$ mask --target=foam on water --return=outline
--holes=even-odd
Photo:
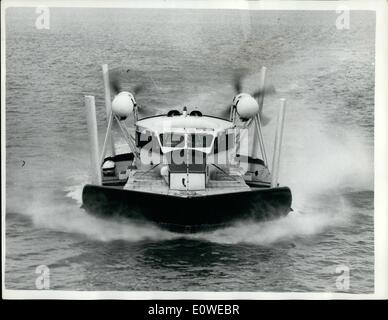
[[[220,243],[230,244],[247,243],[262,245],[267,245],[278,242],[285,241],[289,241],[298,237],[315,235],[324,231],[333,226],[337,226],[345,221],[345,217],[325,212],[320,213],[304,214],[293,212],[286,217],[275,220],[263,222],[242,221],[228,228],[222,229],[209,233],[201,233],[190,237],[194,239],[200,239]]]
[[[77,185],[70,186],[64,189],[67,193],[66,192],[66,196],[74,200],[78,205],[82,205],[82,198],[83,184],[79,184]]]
[[[56,231],[63,232],[73,233],[85,236],[91,239],[101,241],[109,241],[120,240],[131,241],[154,240],[167,240],[173,238],[175,234],[161,230],[153,225],[143,224],[138,224],[126,219],[102,219],[88,214],[76,205],[70,205],[66,203],[49,204],[49,200],[41,200],[33,202],[25,213],[29,216],[36,227],[45,228]]]
[[[277,242],[290,240],[303,236],[309,236],[320,233],[331,227],[345,224],[351,216],[349,208],[343,199],[334,211],[314,212],[318,209],[311,206],[304,206],[292,212],[286,217],[271,221],[260,222],[250,221],[240,221],[229,227],[213,231],[194,234],[178,234],[163,230],[151,224],[139,224],[125,218],[105,219],[96,217],[88,214],[82,209],[78,207],[81,200],[79,196],[82,186],[76,186],[66,195],[76,202],[74,204],[64,203],[49,204],[50,199],[37,199],[29,205],[28,210],[24,211],[32,220],[36,227],[45,228],[56,231],[74,233],[84,236],[93,240],[104,241],[124,240],[133,242],[146,240],[159,241],[181,238],[196,240],[201,240],[227,244],[248,243],[266,245]]]

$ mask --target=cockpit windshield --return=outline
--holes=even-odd
[[[164,133],[159,135],[162,147],[169,147],[180,148],[184,148],[185,144],[185,135],[181,133]]]
[[[164,133],[159,135],[160,141],[162,147],[177,148],[191,148],[195,149],[200,148],[209,148],[212,144],[215,137],[211,134],[201,133]]]
[[[209,148],[211,145],[213,141],[213,135],[209,134],[201,134],[195,133],[197,134],[190,134],[189,133],[187,142],[188,148]]]

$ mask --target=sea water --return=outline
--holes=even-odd
[[[374,88],[374,48],[375,18],[372,12],[351,12],[349,29],[336,29],[336,11],[283,11],[245,12],[230,10],[92,9],[50,8],[50,29],[37,29],[35,8],[6,10],[6,247],[5,286],[9,289],[36,289],[36,267],[43,265],[50,269],[50,289],[64,290],[295,291],[323,291],[372,292],[374,287],[374,215],[373,194]],[[188,235],[172,233],[151,225],[139,225],[129,220],[105,220],[88,215],[81,207],[82,186],[89,181],[89,154],[83,95],[96,95],[98,123],[101,143],[106,125],[101,67],[104,62],[112,68],[128,68],[136,70],[133,85],[146,78],[149,86],[135,97],[139,104],[154,114],[176,108],[197,108],[207,114],[217,115],[230,105],[233,95],[233,70],[248,69],[243,85],[244,92],[255,92],[259,81],[261,65],[267,66],[267,81],[276,87],[276,94],[265,97],[264,114],[272,119],[263,131],[269,160],[272,154],[279,98],[287,98],[286,120],[281,158],[280,183],[292,188],[294,212],[279,220],[263,222],[241,221],[230,227],[214,231]],[[349,276],[349,287],[338,286],[339,270],[346,270]]]

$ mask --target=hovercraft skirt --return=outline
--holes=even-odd
[[[194,232],[216,228],[227,225],[239,219],[246,219],[261,220],[272,219],[287,215],[291,210],[292,197],[289,187],[269,188],[253,188],[247,191],[200,196],[183,197],[136,191],[113,187],[90,185],[86,185],[83,190],[83,206],[89,213],[109,217],[122,216],[137,220],[147,221],[159,224],[163,228],[178,232]]]

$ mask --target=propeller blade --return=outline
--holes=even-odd
[[[111,91],[116,95],[120,92],[122,91],[121,82],[119,78],[119,73],[116,72],[116,73],[111,72],[109,76],[110,84]]]
[[[248,71],[248,70],[244,68],[240,68],[235,70],[234,71],[233,73],[232,84],[236,95],[242,92],[242,80],[246,75]],[[230,115],[230,110],[231,106],[230,104],[224,107],[223,107],[219,113],[219,117],[229,119]]]
[[[146,117],[153,116],[155,113],[155,111],[149,109],[144,107],[145,106],[139,106],[138,104],[137,111],[139,116],[143,118]]]
[[[230,113],[231,105],[229,105],[227,106],[222,108],[221,112],[219,114],[220,117],[223,118],[229,119],[230,117]]]
[[[271,120],[272,119],[262,114],[260,116],[260,121],[262,126],[266,126]]]
[[[233,80],[233,84],[234,90],[236,94],[241,92],[242,88],[241,81],[242,77],[239,75],[235,75]]]
[[[115,95],[122,91],[129,91],[135,95],[140,93],[146,88],[146,84],[144,82],[144,73],[133,69],[115,68],[117,69],[111,69],[109,74],[110,82],[111,89]],[[142,79],[142,83],[138,84],[134,86],[130,84],[132,84],[139,81],[139,79]]]
[[[244,68],[240,68],[240,69],[235,70],[233,74],[233,85],[235,92],[235,94],[241,93],[242,91],[242,82],[243,78],[247,75],[248,70]]]
[[[136,95],[141,92],[145,89],[145,85],[143,84],[139,84],[137,85],[132,89],[132,93],[135,95]]]
[[[276,89],[275,89],[274,85],[270,84],[269,85],[265,85],[264,90],[259,90],[255,91],[252,95],[255,99],[259,98],[262,94],[267,95],[271,95],[276,93]]]

